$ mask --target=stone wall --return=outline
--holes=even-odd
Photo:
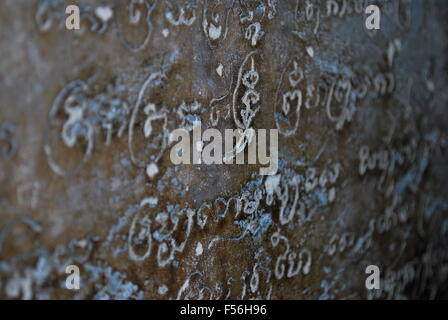
[[[166,0],[119,1],[3,0],[0,4],[0,295],[3,299],[256,299],[446,298],[448,266],[447,70],[447,1],[282,0]],[[180,127],[190,131],[200,121],[202,129],[278,129],[279,158],[275,175],[260,175],[260,164],[172,164],[169,133]],[[65,9],[68,4],[78,4],[81,11],[81,30],[67,30]],[[381,11],[381,30],[366,30],[366,5],[377,4]],[[368,290],[365,285],[368,265],[378,266],[381,275],[380,290]],[[80,268],[80,290],[68,290],[66,268],[71,264]]]

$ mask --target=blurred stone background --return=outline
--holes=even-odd
[[[4,0],[0,2],[0,298],[7,299],[414,299],[447,298],[448,253],[447,144],[447,1],[282,0],[191,0],[187,1],[123,0],[112,1]],[[168,133],[177,128],[191,128],[193,122],[201,120],[202,128],[237,129],[247,111],[254,115],[247,127],[258,129],[279,129],[279,169],[275,176],[260,176],[256,165],[172,165]],[[369,3],[381,8],[381,30],[366,31],[364,10]],[[65,29],[65,7],[73,3],[81,8],[81,31]],[[366,290],[366,266],[377,265],[381,272],[381,290]],[[66,266],[75,264],[80,270],[80,290],[66,289]]]

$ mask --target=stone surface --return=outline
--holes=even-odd
[[[276,299],[437,298],[447,298],[448,250],[447,89],[447,3],[443,1],[351,1],[347,0],[165,1],[124,1],[2,0],[0,10],[0,297],[10,299],[227,299],[271,298]],[[191,129],[193,120],[201,120],[202,129],[216,128],[222,131],[242,127],[279,130],[279,167],[276,176],[260,176],[259,165],[172,165],[168,133],[179,127]],[[81,9],[81,31],[70,31],[65,28],[65,6],[77,3]],[[381,8],[381,30],[366,31],[364,10],[369,2]],[[366,266],[377,265],[381,272],[381,290],[366,290]],[[66,289],[66,266],[75,264],[80,270],[80,290]],[[253,119],[244,119],[244,110],[255,112]]]

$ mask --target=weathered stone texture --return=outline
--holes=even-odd
[[[0,9],[0,298],[67,299],[77,298],[146,299],[270,298],[277,299],[446,298],[448,263],[447,79],[447,1],[278,0],[228,1],[194,0],[130,1],[1,0]],[[202,129],[279,129],[279,168],[275,176],[261,176],[258,165],[173,165],[170,159],[169,132],[179,127],[190,128],[195,120],[201,120]],[[81,31],[70,31],[65,28],[65,6],[74,3],[81,5]],[[368,3],[377,3],[381,10],[381,30],[366,31],[364,10]],[[367,291],[365,267],[376,264],[381,270],[381,290]],[[80,267],[81,289],[67,290],[65,268],[72,264]]]

